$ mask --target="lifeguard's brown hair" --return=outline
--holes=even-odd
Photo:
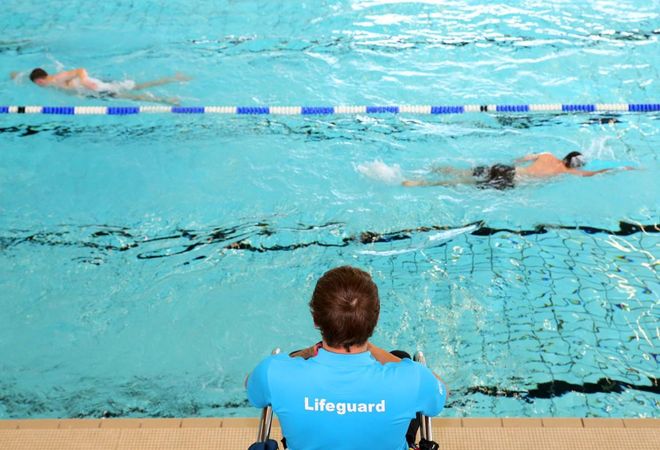
[[[372,335],[379,317],[380,305],[377,286],[372,280],[370,275],[364,271],[348,266],[341,266],[328,271],[318,280],[309,305],[316,326],[318,326],[326,343],[333,347],[344,347],[348,352],[350,346],[364,344]]]

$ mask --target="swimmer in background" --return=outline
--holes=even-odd
[[[432,172],[451,176],[451,179],[435,181],[413,180],[406,180],[401,184],[406,187],[421,186],[449,186],[461,184],[473,184],[481,188],[507,189],[515,187],[517,182],[533,179],[546,179],[564,174],[586,177],[590,177],[613,169],[608,168],[594,171],[590,171],[581,169],[585,164],[584,156],[579,152],[574,151],[569,153],[561,160],[550,153],[529,154],[514,161],[519,164],[530,164],[526,166],[518,166],[502,164],[496,164],[492,166],[478,166],[473,169],[459,169],[451,167],[440,167],[432,169]],[[622,170],[630,170],[634,167],[625,166]]]
[[[51,87],[67,91],[73,91],[87,94],[97,97],[107,97],[178,105],[181,101],[177,98],[160,98],[148,93],[136,94],[132,91],[140,91],[144,89],[171,83],[188,81],[190,78],[182,74],[177,74],[173,76],[143,83],[136,83],[130,80],[118,82],[105,82],[89,77],[86,69],[82,68],[61,72],[51,75],[41,68],[35,68],[30,74],[30,80],[41,87]],[[12,72],[12,78],[16,78],[16,74]]]

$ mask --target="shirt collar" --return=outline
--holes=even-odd
[[[376,361],[369,351],[351,354],[346,354],[330,352],[322,348],[319,348],[317,356],[313,359],[323,364],[338,365],[367,365],[372,364]]]

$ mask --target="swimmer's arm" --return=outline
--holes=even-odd
[[[595,171],[588,171],[576,169],[569,169],[567,172],[573,175],[581,176],[586,177],[590,177],[602,173],[609,171],[618,170],[626,171],[635,170],[639,170],[632,166],[625,166],[618,168],[607,168]]]
[[[61,72],[52,76],[52,81],[58,84],[62,84],[67,83],[71,81],[76,78],[80,79],[82,85],[88,89],[93,90],[97,90],[97,85],[90,80],[89,79],[86,69],[82,68],[78,68],[73,70]]]
[[[54,75],[53,74],[51,79],[55,82],[60,83],[65,83],[70,81],[76,78],[80,77],[81,70],[86,75],[85,69],[79,68],[77,69],[60,72]]]
[[[591,171],[575,169],[568,169],[566,172],[572,175],[574,175],[584,177],[591,177],[611,170],[613,170],[609,168],[605,168],[607,169],[602,169],[595,171]]]

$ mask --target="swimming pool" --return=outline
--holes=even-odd
[[[305,308],[315,281],[327,268],[347,263],[370,270],[379,286],[383,305],[376,342],[388,347],[425,350],[429,364],[446,379],[452,391],[446,416],[591,416],[658,417],[658,168],[659,114],[521,115],[290,117],[149,116],[129,117],[0,116],[0,396],[0,417],[199,416],[257,415],[246,403],[242,379],[272,347],[296,348],[318,340]],[[44,65],[47,70],[83,66],[102,78],[147,80],[179,70],[195,76],[191,83],[155,89],[157,93],[181,96],[185,104],[408,104],[641,102],[658,99],[658,2],[594,2],[579,7],[566,2],[521,2],[481,5],[477,2],[323,2],[295,5],[289,2],[184,2],[104,2],[91,10],[78,0],[47,8],[13,0],[0,20],[0,67],[3,73]],[[469,166],[504,161],[544,149],[560,154],[579,149],[591,159],[631,162],[642,170],[524,185],[509,191],[478,190],[468,187],[405,189],[397,183],[404,177],[423,177],[432,165]],[[3,79],[0,83],[1,104],[71,105],[128,104],[74,97]]]

